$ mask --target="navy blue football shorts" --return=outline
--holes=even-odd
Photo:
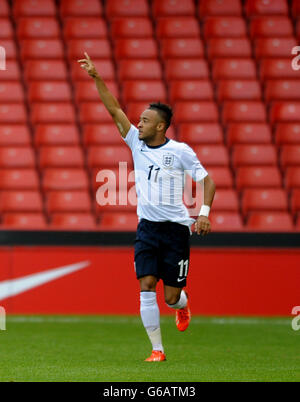
[[[186,279],[188,274],[190,250],[190,232],[187,226],[172,222],[153,222],[143,219],[138,223],[135,245],[135,267],[136,275],[138,279],[148,275],[155,276],[158,280],[162,279],[165,285],[180,288],[186,286]]]

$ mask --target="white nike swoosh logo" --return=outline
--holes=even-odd
[[[187,278],[178,278],[177,281],[180,282],[186,279]]]
[[[45,271],[37,273],[14,279],[4,281],[0,282],[0,300],[6,299],[6,298],[14,296],[44,284],[81,269],[85,268],[90,265],[90,261],[85,261],[76,263]]]

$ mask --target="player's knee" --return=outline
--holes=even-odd
[[[156,278],[152,277],[144,277],[140,279],[140,287],[141,291],[154,291],[156,290],[156,286],[157,282]]]

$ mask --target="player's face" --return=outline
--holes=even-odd
[[[147,109],[141,114],[140,119],[140,121],[137,127],[138,127],[139,131],[139,138],[140,140],[144,140],[151,139],[155,137],[159,128],[159,123],[160,125],[161,121],[157,112],[157,111],[149,109]]]

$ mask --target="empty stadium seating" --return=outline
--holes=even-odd
[[[96,181],[98,172],[108,168],[116,179],[116,198],[124,198],[133,185],[129,178],[133,167],[131,154],[99,97],[95,84],[78,62],[87,51],[110,90],[117,98],[133,124],[137,124],[141,114],[150,103],[158,100],[171,104],[175,116],[167,134],[169,138],[185,142],[191,146],[216,183],[217,191],[211,215],[212,226],[215,231],[300,231],[300,71],[291,67],[291,49],[300,43],[300,6],[298,0],[152,0],[91,0],[87,1],[55,0],[29,0],[0,1],[1,46],[6,50],[6,70],[0,70],[0,225],[4,229],[43,230],[90,230],[119,231],[136,230],[136,205],[98,205],[95,194],[104,181]],[[118,162],[127,162],[127,172],[118,170]]]

